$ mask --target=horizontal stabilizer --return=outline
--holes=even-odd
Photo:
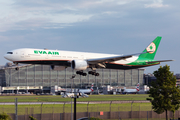
[[[145,63],[151,63],[160,62],[164,62],[175,61],[173,60],[161,60],[157,61],[150,61]]]

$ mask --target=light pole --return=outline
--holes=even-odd
[[[71,85],[71,94],[72,92],[72,87],[73,79],[74,79],[76,75],[74,73],[70,79],[72,80]],[[73,120],[73,116],[72,118],[73,115],[72,110],[72,96],[71,98],[71,120]]]

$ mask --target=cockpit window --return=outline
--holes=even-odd
[[[7,54],[13,54],[13,52],[7,52]]]

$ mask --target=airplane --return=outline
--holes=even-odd
[[[62,70],[68,67],[70,67],[75,70],[76,70],[76,74],[83,75],[81,76],[85,76],[88,74],[83,71],[90,67],[92,69],[87,73],[92,75],[99,76],[99,73],[95,70],[99,68],[110,69],[122,69],[124,70],[129,69],[133,69],[151,66],[160,64],[162,62],[174,61],[172,60],[155,60],[154,58],[158,48],[160,42],[162,37],[158,36],[149,45],[145,48],[143,52],[134,54],[126,55],[105,54],[98,53],[80,52],[67,51],[57,50],[39,49],[25,48],[12,50],[8,52],[4,55],[4,58],[8,60],[13,62],[14,64],[18,65],[18,63],[31,64],[37,64],[50,65],[51,68],[54,69],[59,66]],[[16,70],[18,70],[19,69],[17,65]]]
[[[73,93],[75,92],[71,93],[64,93],[66,94],[62,95],[62,98],[73,97],[77,96],[78,98],[81,97],[90,97],[86,94],[81,92]],[[76,94],[76,95],[75,96],[75,94]]]
[[[79,92],[87,94],[91,94],[93,91],[93,82],[90,89],[78,89]]]
[[[137,94],[139,91],[139,84],[138,82],[136,89],[127,89],[125,88],[123,92],[123,94]]]
[[[60,97],[64,98],[68,98],[67,97],[71,98],[75,97],[75,93],[66,93]]]
[[[77,92],[78,90],[78,95],[76,96],[83,97],[90,97],[86,94],[89,94],[93,92],[93,84],[92,82],[91,89],[78,89]],[[63,95],[62,96],[63,98],[70,97],[74,97],[75,95],[75,93],[74,92],[70,93],[71,92],[67,92]],[[74,90],[73,89],[73,91],[74,91]]]

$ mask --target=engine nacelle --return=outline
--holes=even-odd
[[[72,60],[71,63],[71,68],[77,70],[86,70],[88,66],[88,65],[87,61],[81,60]]]

